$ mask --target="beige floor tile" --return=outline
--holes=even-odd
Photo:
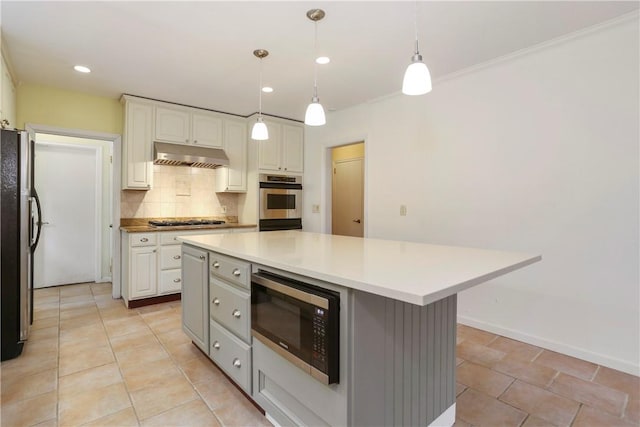
[[[483,345],[487,345],[497,338],[497,335],[461,324],[457,324],[457,332],[458,342],[463,339],[469,341],[475,342],[475,343]]]
[[[56,317],[56,319],[59,315],[59,309],[60,308],[57,307],[53,308],[44,308],[42,309],[34,308],[34,321],[37,321],[51,317]]]
[[[65,310],[61,310],[60,319],[65,320],[70,319],[75,317],[79,317],[92,314],[98,315],[98,310],[97,306],[93,305],[84,306],[75,308],[70,308]]]
[[[109,338],[112,347],[115,352],[128,350],[136,347],[160,342],[158,340],[151,330],[147,328],[136,331],[132,333]]]
[[[231,405],[240,398],[244,398],[230,382],[221,374],[216,380],[210,380],[194,384],[195,389],[210,409],[214,411],[225,406]]]
[[[45,339],[53,338],[58,339],[59,330],[58,326],[52,326],[48,328],[37,329],[30,331],[29,340],[35,341]]]
[[[196,358],[188,361],[180,365],[180,368],[184,373],[191,383],[197,383],[207,381],[214,381],[220,377],[220,370],[209,360],[204,360],[200,358]]]
[[[149,383],[143,388],[131,392],[131,397],[136,413],[141,421],[159,414],[187,402],[196,399],[200,398],[190,383],[182,377],[176,378],[164,378],[159,381]]]
[[[610,414],[593,408],[588,406],[582,406],[572,426],[573,427],[626,427],[637,426],[637,424],[627,422],[618,417],[616,417]]]
[[[199,358],[205,358],[204,354],[193,344],[189,342],[172,346],[165,345],[165,347],[172,357],[178,364],[182,364],[194,359]]]
[[[156,342],[138,346],[124,350],[125,349],[116,352],[116,356],[119,365],[123,367],[128,366],[133,366],[170,358],[169,355],[165,350],[160,343]]]
[[[67,285],[59,287],[60,297],[70,297],[82,295],[91,295],[90,287],[86,284],[75,284],[73,285]]]
[[[58,326],[59,324],[59,317],[48,317],[42,319],[36,320],[32,323],[31,330],[34,331],[39,329],[48,328],[54,326]]]
[[[508,376],[491,370],[485,367],[469,362],[465,362],[457,368],[457,381],[462,384],[480,391],[496,398],[505,391],[514,380],[514,378]]]
[[[460,358],[488,367],[492,367],[502,359],[504,358],[505,353],[501,351],[482,345],[473,342],[473,341],[466,340],[457,346],[457,354]]]
[[[548,422],[532,415],[529,415],[528,417],[522,425],[522,427],[556,427],[556,425]]]
[[[555,394],[538,387],[516,380],[499,399],[508,404],[556,425],[570,425],[578,411],[580,404],[572,400]]]
[[[138,313],[142,315],[154,313],[155,312],[171,310],[174,308],[171,304],[170,302],[165,302],[167,303],[156,304],[140,307],[135,309]]]
[[[134,317],[130,317],[122,318],[111,320],[105,320],[104,325],[110,338],[128,334],[139,331],[149,329],[145,322],[138,316]]]
[[[181,330],[175,330],[170,332],[162,333],[157,334],[158,339],[163,343],[163,345],[169,346],[173,346],[186,343],[191,343],[191,339]]]
[[[25,344],[23,348],[23,354],[42,353],[50,352],[53,353],[57,353],[59,347],[58,336],[53,336],[55,337],[44,339],[35,339],[31,336]]]
[[[57,427],[58,425],[57,419],[50,419],[37,424],[33,427]]]
[[[70,329],[81,328],[93,325],[98,325],[102,327],[102,321],[99,315],[96,310],[96,314],[88,314],[80,316],[67,319],[60,319],[60,330],[66,331]]]
[[[2,426],[14,426],[18,427],[35,425],[56,418],[56,408],[57,400],[56,391],[52,391],[47,393],[28,399],[18,401],[5,405],[4,401],[2,406],[1,421]]]
[[[21,400],[29,399],[53,391],[57,389],[58,376],[57,369],[51,369],[36,374],[24,377],[19,376],[8,379],[3,379],[1,386],[2,394],[2,404],[4,405]]]
[[[42,288],[34,289],[34,297],[36,304],[41,297],[55,296],[59,296],[59,288],[57,287],[50,287],[46,288]]]
[[[630,395],[627,405],[625,409],[625,413],[624,418],[640,427],[640,397],[631,397]]]
[[[586,361],[547,350],[544,350],[534,361],[534,363],[540,364],[576,377],[589,381],[591,380],[597,369],[597,365]]]
[[[106,334],[102,333],[92,337],[91,336],[73,341],[67,342],[62,342],[60,345],[60,357],[72,357],[75,355],[96,349],[105,347],[109,348],[109,341]]]
[[[59,377],[59,394],[60,398],[72,394],[81,393],[85,393],[97,388],[101,388],[109,385],[124,382],[117,363],[110,363],[105,365],[94,368],[88,369],[68,375]]]
[[[465,390],[468,388],[464,385],[459,383],[456,383],[456,396],[460,395]]]
[[[184,375],[179,370],[171,359],[167,358],[141,365],[127,366],[122,366],[121,369],[124,379],[130,392],[138,390],[149,386],[150,384],[163,382],[163,380],[170,381],[176,381],[179,379],[184,379]]]
[[[99,295],[111,295],[112,293],[112,285],[109,281],[105,283],[95,283],[90,285],[90,287],[91,291],[94,296]]]
[[[122,313],[130,312],[130,315],[134,316],[139,314],[134,311],[127,309],[122,299],[113,299],[112,297],[104,295],[94,296],[94,298],[96,305],[103,315],[104,315],[106,311],[112,310],[117,308],[122,309]]]
[[[59,363],[59,374],[61,377],[84,370],[112,363],[116,360],[110,347],[99,347],[94,349],[88,350],[78,354],[65,356],[63,356],[61,352]]]
[[[523,360],[524,361],[531,361],[539,354],[543,351],[541,348],[515,340],[503,337],[499,337],[488,345],[491,348],[501,351],[510,357]]]
[[[272,427],[272,425],[257,408],[246,399],[240,397],[231,405],[224,406],[214,411],[214,413],[224,426],[257,426]]]
[[[93,421],[114,413],[131,406],[131,402],[126,389],[123,383],[117,383],[101,388],[97,388],[87,392],[72,394],[66,394],[60,397],[59,404],[59,421],[61,425],[65,425],[74,426]]]
[[[590,382],[562,373],[561,372],[548,389],[553,392],[567,397],[571,399],[610,413],[622,417],[622,413],[627,397],[625,393],[596,383]]]
[[[80,340],[93,338],[97,337],[101,338],[106,337],[106,334],[103,325],[99,324],[93,324],[84,326],[60,331],[60,343],[71,343]]]
[[[182,320],[180,315],[170,314],[164,318],[150,321],[146,318],[144,320],[155,333],[158,334],[170,332],[182,329]]]
[[[625,392],[630,396],[634,396],[640,398],[640,377],[635,376],[616,370],[604,367],[600,367],[593,381],[608,387]]]
[[[456,419],[455,424],[454,422],[453,427],[472,427],[471,424],[465,422],[465,421],[458,419]]]
[[[523,422],[528,414],[490,397],[483,393],[472,389],[468,389],[458,397],[456,406],[457,416],[462,420],[476,426],[498,426],[502,427],[511,426],[518,426]]]
[[[492,368],[497,371],[522,380],[527,383],[539,386],[543,388],[547,387],[552,381],[558,373],[556,370],[548,367],[508,356],[495,364]]]
[[[201,399],[196,399],[177,407],[152,417],[148,418],[141,423],[142,426],[155,426],[160,427],[173,426],[177,427],[182,426],[186,427],[195,426],[201,426],[218,427],[220,425],[217,419]]]
[[[85,424],[83,424],[83,427],[133,427],[140,426],[133,407],[129,407],[114,413],[106,416]]]
[[[2,380],[10,379],[19,376],[28,376],[48,370],[57,368],[58,362],[58,350],[51,350],[49,351],[25,352],[17,358],[8,361],[2,362],[1,366],[2,374]]]

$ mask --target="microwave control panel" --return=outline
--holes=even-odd
[[[313,322],[313,346],[312,365],[316,368],[323,372],[327,372],[327,335],[328,311],[322,308],[314,307]]]

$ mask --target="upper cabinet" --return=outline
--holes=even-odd
[[[16,101],[15,87],[8,67],[3,56],[1,62],[0,104],[0,120],[6,120],[7,123],[6,128],[13,128],[17,127],[16,118],[16,111],[15,107]]]
[[[153,139],[153,105],[128,96],[123,96],[121,100],[124,104],[124,129],[122,155],[122,189],[147,190],[152,187],[153,173],[152,143]]]
[[[183,144],[190,144],[221,148],[223,147],[223,119],[220,114],[203,110],[196,110],[188,108],[157,106],[155,110],[155,136],[154,140],[163,142]]]
[[[260,170],[299,174],[303,173],[304,165],[304,126],[295,122],[282,122],[271,119],[264,121],[267,125],[269,133],[269,139],[264,141],[256,141],[259,145],[258,163]]]
[[[230,161],[229,166],[221,167],[216,169],[216,192],[247,192],[247,125],[245,120],[225,119],[224,124],[224,150]]]

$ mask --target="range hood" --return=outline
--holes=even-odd
[[[187,166],[203,168],[216,168],[222,166],[229,165],[229,159],[222,149],[212,148],[199,146],[154,142],[154,164],[162,165],[181,166]]]

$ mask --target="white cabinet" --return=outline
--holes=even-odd
[[[186,245],[182,249],[182,268],[183,288],[181,301],[182,307],[182,316],[183,330],[193,341],[202,350],[209,355],[209,349],[208,282],[209,278],[208,269],[208,252]]]
[[[130,281],[131,287],[130,298],[132,299],[153,296],[157,293],[156,273],[157,275],[157,259],[155,246],[151,247],[132,247],[130,255]]]
[[[202,110],[198,110],[187,108],[174,108],[163,106],[157,106],[155,110],[155,140],[163,142],[183,144],[190,144],[221,148],[223,145],[223,119],[219,114]]]
[[[304,129],[302,125],[294,124],[289,124],[272,120],[265,120],[269,131],[269,139],[264,141],[259,141],[259,169],[267,171],[276,171],[284,173],[303,173],[304,156]]]
[[[6,120],[6,128],[17,128],[16,117],[16,111],[15,107],[16,101],[15,87],[7,65],[3,56],[1,61],[0,104],[0,120]]]
[[[123,96],[121,100],[124,104],[124,130],[122,156],[122,189],[147,190],[151,188],[153,177],[153,155],[152,151],[153,129],[153,105],[135,100],[127,96]]]
[[[224,119],[224,150],[230,161],[228,166],[218,168],[216,171],[216,192],[247,192],[247,126],[245,121],[230,119]]]

